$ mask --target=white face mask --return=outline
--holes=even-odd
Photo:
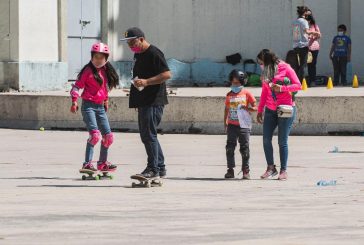
[[[338,32],[339,37],[340,36],[343,36],[344,34],[344,32]]]

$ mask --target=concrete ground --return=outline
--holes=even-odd
[[[115,133],[115,143],[110,150],[110,160],[119,165],[115,180],[93,181],[82,181],[78,172],[84,153],[84,148],[87,132],[51,131],[29,131],[0,129],[0,244],[203,244],[364,244],[364,205],[363,153],[327,153],[336,146],[343,151],[364,151],[364,137],[290,137],[289,181],[259,180],[265,168],[261,136],[254,136],[251,140],[251,181],[234,180],[228,181],[222,179],[226,169],[224,152],[225,136],[187,135],[159,135],[166,156],[168,167],[168,176],[162,188],[132,189],[129,176],[142,170],[146,161],[143,147],[137,134]],[[337,186],[319,187],[315,184],[320,180],[337,180]]]

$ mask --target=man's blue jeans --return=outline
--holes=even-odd
[[[281,166],[281,170],[287,170],[288,152],[288,137],[290,133],[292,126],[296,116],[296,107],[294,107],[293,117],[289,118],[279,118],[277,112],[266,108],[265,111],[263,126],[263,143],[266,160],[268,165],[274,165],[273,149],[272,140],[274,131],[278,126],[278,139],[280,158]]]
[[[164,157],[163,152],[157,137],[157,128],[161,121],[163,113],[164,106],[146,106],[138,108],[138,120],[140,136],[143,143],[145,147],[148,157],[147,161],[148,161],[147,165],[153,172],[158,173],[161,171],[165,170]]]

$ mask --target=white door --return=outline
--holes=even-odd
[[[101,0],[68,0],[67,9],[68,7],[68,64],[69,68],[68,75],[68,80],[75,80],[82,67],[89,62],[91,45],[101,40]]]

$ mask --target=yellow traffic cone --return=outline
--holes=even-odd
[[[302,90],[305,91],[308,89],[307,82],[305,78],[303,78],[302,85]]]
[[[352,83],[352,87],[355,88],[359,88],[359,84],[357,75],[354,75],[353,82]]]
[[[329,77],[327,85],[327,89],[333,89],[334,85],[333,87],[333,82],[331,77]]]

